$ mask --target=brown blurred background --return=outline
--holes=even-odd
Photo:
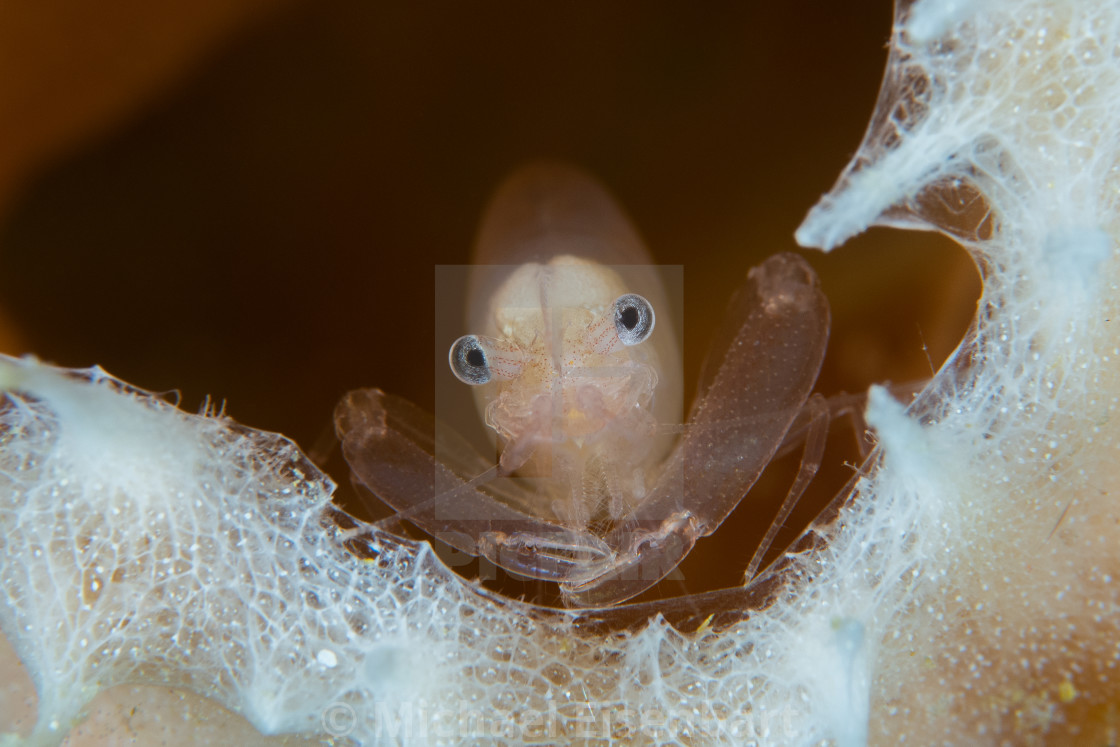
[[[774,252],[795,249],[791,234],[816,198],[830,187],[860,140],[876,99],[891,23],[891,3],[574,4],[304,2],[263,0],[158,4],[113,0],[93,6],[55,1],[0,7],[0,347],[68,366],[100,365],[131,383],[156,391],[179,389],[185,409],[195,410],[209,394],[242,423],[287,434],[309,450],[328,448],[332,407],[346,389],[376,385],[431,408],[433,395],[433,266],[465,262],[489,191],[516,165],[539,156],[569,160],[598,176],[626,207],[659,262],[685,266],[686,386],[692,386],[712,327],[748,268]],[[973,313],[979,283],[963,251],[937,235],[872,231],[830,256],[807,252],[833,304],[834,334],[819,388],[826,395],[927,376],[955,346]],[[685,569],[686,590],[733,584],[749,556],[747,533],[763,531],[768,521],[761,498]],[[814,491],[817,505],[847,480],[852,448],[840,445]],[[785,488],[778,476],[761,491],[776,502]]]

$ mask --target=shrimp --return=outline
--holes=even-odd
[[[823,444],[819,424],[827,425],[827,408],[818,394],[811,397],[827,342],[830,310],[812,268],[795,254],[778,254],[754,269],[732,300],[701,372],[699,389],[683,425],[679,344],[664,286],[635,231],[606,191],[584,173],[567,167],[537,165],[515,173],[495,194],[481,228],[469,284],[468,323],[472,332],[451,342],[448,355],[450,374],[474,391],[477,409],[493,440],[493,449],[466,440],[408,402],[375,389],[351,391],[336,408],[335,423],[353,479],[413,523],[457,549],[487,559],[517,575],[557,582],[566,603],[585,607],[617,603],[639,594],[673,570],[700,538],[714,531],[738,504],[783,444],[795,420],[813,423],[814,442]],[[814,471],[819,458],[807,458],[786,502],[788,512]],[[766,548],[758,549],[749,567],[752,573]]]

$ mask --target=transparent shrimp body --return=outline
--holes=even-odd
[[[817,376],[828,333],[829,309],[811,268],[794,254],[777,255],[752,271],[716,332],[688,418],[682,422],[679,351],[666,294],[636,234],[604,189],[583,173],[560,166],[535,166],[517,173],[496,193],[480,232],[476,267],[470,279],[469,334],[452,343],[448,361],[455,376],[473,386],[478,411],[494,436],[497,449],[469,442],[410,403],[377,390],[351,391],[336,410],[336,427],[355,480],[410,521],[461,551],[483,556],[513,573],[558,582],[567,603],[587,606],[620,602],[641,592],[673,570],[700,537],[713,532],[741,500],[783,442],[795,418],[802,413]]]
[[[532,480],[522,508],[582,530],[597,522],[616,521],[645,497],[647,485],[670,445],[657,417],[679,406],[679,398],[662,385],[665,359],[678,366],[672,331],[663,323],[657,331],[653,305],[626,285],[617,271],[590,260],[563,254],[544,263],[529,263],[514,269],[488,301],[487,336],[469,335],[455,343],[449,356],[452,372],[467,371],[459,379],[473,385],[481,414],[500,442],[500,473]],[[489,375],[480,383],[464,349],[474,352]],[[680,375],[664,376],[673,385]]]

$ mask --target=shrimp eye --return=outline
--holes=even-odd
[[[466,335],[457,339],[452,345],[449,351],[449,363],[453,374],[461,381],[469,385],[483,385],[494,379],[512,379],[520,373],[522,357],[520,350],[514,343],[477,335]]]
[[[492,377],[485,353],[478,338],[472,334],[458,338],[452,345],[449,352],[449,363],[453,374],[461,381],[470,385],[479,385],[487,383]]]
[[[625,294],[614,301],[614,325],[619,339],[623,345],[629,346],[636,345],[647,340],[655,327],[655,315],[652,305],[643,297],[637,294]]]

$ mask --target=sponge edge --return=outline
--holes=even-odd
[[[434,602],[455,606],[456,595],[443,589],[454,577],[432,560],[426,547],[339,528],[329,497],[335,486],[285,438],[242,427],[226,418],[187,414],[96,369],[74,372],[6,358],[0,360],[7,382],[18,382],[0,409],[0,527],[4,529],[0,625],[24,662],[41,698],[32,740],[58,741],[97,690],[132,681],[190,688],[246,715],[262,733],[320,732],[332,701],[356,708],[354,688],[386,707],[407,696],[412,701],[439,690],[430,681],[432,648],[414,631],[435,623]]]
[[[121,683],[149,683],[191,689],[245,715],[261,733],[319,733],[373,744],[406,728],[410,734],[437,732],[469,744],[495,732],[517,740],[570,733],[572,721],[587,729],[645,728],[664,737],[686,720],[713,742],[756,729],[794,729],[793,704],[770,698],[775,722],[748,714],[729,723],[725,710],[746,705],[733,696],[766,666],[761,650],[714,652],[700,648],[658,619],[628,638],[579,638],[575,613],[534,609],[481,592],[440,565],[427,547],[386,536],[336,511],[328,500],[334,486],[286,438],[241,427],[228,419],[187,414],[98,370],[65,371],[29,361],[2,359],[1,367],[18,370],[19,389],[6,391],[0,421],[0,626],[23,662],[41,698],[31,743],[59,742],[96,692]],[[151,463],[170,451],[199,455],[151,480]],[[557,706],[575,684],[590,699],[574,712]],[[698,676],[719,692],[681,697]],[[754,662],[739,674],[716,676],[740,656]],[[101,443],[100,462],[88,459],[88,442]],[[588,707],[597,718],[584,724]]]
[[[286,438],[244,429],[227,419],[184,414],[163,400],[124,384],[98,369],[71,372],[5,357],[0,364],[8,388],[0,413],[0,519],[2,529],[0,626],[21,658],[39,693],[39,713],[32,739],[60,740],[95,691],[124,681],[188,686],[244,712],[250,704],[232,696],[249,672],[230,673],[234,661],[261,663],[251,654],[268,636],[267,612],[282,599],[275,589],[301,573],[295,557],[274,553],[274,543],[294,544],[328,502],[333,487]],[[261,715],[266,724],[276,713]]]
[[[936,229],[962,242],[981,268],[985,285],[976,321],[949,363],[906,409],[873,388],[867,414],[882,447],[843,517],[847,527],[828,550],[842,557],[847,539],[869,532],[906,539],[888,553],[884,541],[862,540],[872,555],[884,560],[878,612],[897,611],[882,633],[872,690],[871,739],[930,742],[1070,737],[1109,732],[1100,710],[1117,696],[1112,676],[1118,620],[1099,611],[1115,608],[1119,509],[1115,503],[1118,393],[1116,334],[1110,326],[1116,305],[1120,126],[1120,80],[1115,57],[1120,39],[1120,7],[1069,2],[921,2],[898,4],[890,63],[871,124],[857,154],[834,187],[810,212],[796,234],[801,243],[828,249],[873,224]]]

